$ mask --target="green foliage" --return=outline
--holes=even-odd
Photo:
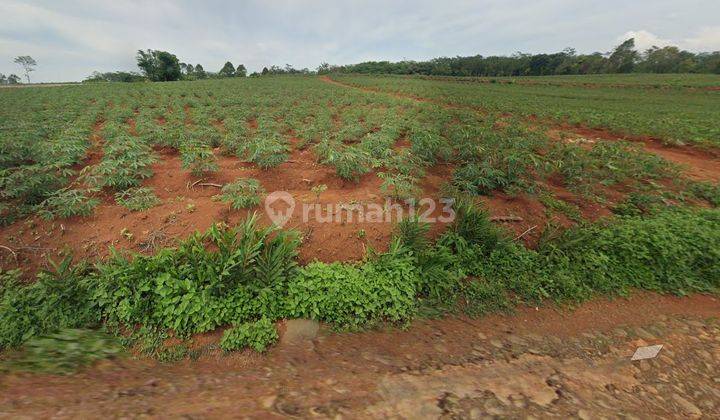
[[[377,175],[383,182],[380,187],[381,191],[388,196],[400,200],[405,200],[414,198],[418,196],[420,192],[420,189],[417,185],[418,179],[413,176],[397,173],[378,172]]]
[[[274,323],[269,319],[264,317],[254,322],[248,322],[237,325],[229,329],[224,332],[219,346],[225,351],[230,351],[239,350],[246,347],[249,347],[258,352],[263,352],[278,340],[278,335]]]
[[[101,359],[114,358],[121,354],[122,348],[115,339],[100,331],[81,329],[70,329],[66,328],[52,334],[43,335],[32,338],[25,343],[20,351],[13,355],[10,360],[5,363],[5,367],[14,370],[56,374],[68,374],[73,373],[79,369]]]
[[[221,194],[212,198],[224,202],[229,203],[233,209],[249,208],[254,207],[260,204],[261,200],[260,196],[265,194],[265,190],[257,179],[251,178],[240,178],[233,182],[222,187]]]
[[[369,172],[372,162],[370,154],[358,147],[338,145],[326,147],[319,152],[323,159],[322,163],[334,167],[338,176],[345,180],[358,181],[361,176]]]
[[[713,206],[716,207],[720,207],[720,183],[715,184],[708,182],[692,182],[690,188],[690,192],[696,197],[705,200]]]
[[[626,216],[638,216],[655,212],[667,206],[663,202],[662,197],[652,194],[633,192],[628,195],[624,201],[618,204],[612,209],[615,214]]]
[[[156,156],[148,145],[130,136],[119,136],[109,144],[105,146],[105,154],[101,162],[94,166],[84,167],[83,172],[83,179],[90,185],[94,187],[108,187],[120,189],[125,189],[139,185],[141,180],[151,177],[153,173],[151,166],[156,160]]]
[[[511,191],[525,189],[529,185],[526,179],[533,161],[526,156],[509,154],[496,160],[487,160],[468,163],[457,169],[453,178],[453,184],[462,191],[477,195],[490,195],[494,190]]]
[[[413,318],[416,308],[415,297],[419,274],[410,255],[398,243],[394,243],[389,252],[359,266],[337,263],[328,264],[317,262],[312,263],[301,269],[296,279],[289,285],[287,301],[288,316],[317,319],[335,324],[340,327],[354,329],[370,324],[381,322],[406,322]]]
[[[179,79],[181,75],[181,70],[179,61],[175,55],[165,51],[153,50],[148,49],[147,51],[139,50],[136,57],[138,67],[142,70],[145,76],[152,81],[174,81]]]
[[[193,176],[201,177],[211,172],[216,172],[219,168],[214,154],[210,146],[198,141],[187,141],[182,145],[180,150],[183,169],[190,170]]]
[[[247,145],[247,160],[256,164],[262,169],[270,169],[275,167],[286,161],[289,156],[289,150],[288,146],[274,135],[267,135],[256,138]]]
[[[143,211],[158,205],[160,202],[159,198],[153,192],[152,188],[146,187],[135,187],[116,193],[114,196],[116,203],[132,211]]]
[[[50,194],[38,207],[39,214],[45,219],[50,220],[57,217],[62,218],[69,218],[75,216],[89,216],[100,202],[98,199],[90,197],[86,194],[93,191],[85,191],[76,189],[64,188]]]
[[[57,264],[53,263],[53,271],[43,271],[38,274],[35,282],[28,285],[20,283],[20,271],[5,272],[0,274],[0,349],[17,346],[33,336],[42,335],[65,328],[82,328],[95,325],[100,321],[100,314],[93,307],[88,280],[88,268],[82,264],[73,266],[71,257]]]
[[[237,227],[230,229],[214,226],[204,234],[193,235],[175,249],[166,249],[153,256],[134,255],[131,262],[119,256],[99,267],[99,281],[93,299],[111,324],[134,325],[139,324],[173,330],[180,335],[208,331],[220,325],[259,317],[263,315],[275,317],[281,314],[281,293],[296,271],[296,259],[299,236],[293,231],[275,231],[271,228],[257,228],[257,216],[253,216]],[[213,247],[215,251],[207,250],[206,245]]]

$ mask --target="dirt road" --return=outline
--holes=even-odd
[[[642,293],[628,300],[596,300],[574,310],[551,308],[525,308],[510,316],[491,316],[476,320],[456,318],[415,322],[409,329],[336,334],[323,326],[316,338],[293,344],[279,344],[263,356],[248,352],[224,355],[214,350],[216,335],[195,339],[206,344],[206,353],[197,360],[171,364],[129,359],[104,363],[70,377],[7,374],[0,382],[0,417],[86,418],[109,417],[175,417],[198,418],[227,417],[271,418],[285,417],[378,418],[384,417],[429,418],[548,417],[596,418],[600,416],[634,418],[718,418],[720,406],[720,300],[705,295],[679,299]],[[632,362],[630,358],[638,345],[661,344],[665,346],[656,359]]]

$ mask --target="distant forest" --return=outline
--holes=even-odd
[[[402,61],[398,62],[374,61],[355,64],[338,66],[323,64],[317,69],[318,73],[410,74],[449,76],[528,76],[618,73],[709,73],[720,74],[720,51],[708,53],[697,53],[681,50],[675,46],[653,47],[643,52],[636,51],[634,39],[628,39],[608,53],[577,54],[574,49],[569,48],[557,53],[532,55],[520,53],[510,56],[493,56],[443,57],[425,61]]]
[[[618,45],[613,51],[606,53],[578,54],[571,48],[552,54],[530,54],[518,53],[511,56],[495,56],[443,57],[425,61],[373,61],[347,65],[331,65],[323,62],[314,72],[305,68],[296,70],[292,65],[264,67],[261,72],[252,72],[250,77],[287,74],[298,75],[341,73],[459,76],[488,76],[492,77],[515,76],[571,75],[613,73],[709,73],[720,74],[720,51],[705,53],[697,53],[681,50],[675,46],[653,47],[639,53],[632,38]],[[195,65],[183,63],[173,53],[156,50],[139,50],[136,57],[141,73],[122,71],[101,73],[95,72],[87,78],[85,82],[120,82],[194,80],[248,76],[245,66],[241,63],[236,67],[229,61],[217,72],[206,71],[200,63]],[[20,79],[12,74],[13,81],[17,83]]]

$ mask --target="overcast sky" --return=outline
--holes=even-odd
[[[669,43],[694,51],[720,51],[720,0],[612,0],[594,1],[572,0],[345,1],[237,0],[194,1],[78,0],[30,1],[0,0],[0,73],[21,75],[21,70],[12,60],[19,55],[30,55],[38,61],[37,71],[31,75],[33,81],[80,81],[94,71],[137,70],[134,57],[138,49],[162,49],[176,54],[181,61],[203,65],[206,70],[218,71],[225,61],[245,64],[249,71],[261,70],[262,66],[291,64],[297,68],[314,68],[323,61],[335,64],[346,64],[369,60],[426,59],[441,56],[470,55],[508,55],[518,51],[531,53],[559,51],[570,45],[580,52],[608,51],[625,37],[635,35],[641,48]]]

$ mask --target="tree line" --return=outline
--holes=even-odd
[[[720,74],[720,51],[695,53],[679,49],[675,46],[652,47],[642,52],[637,51],[633,38],[623,42],[608,53],[579,54],[571,47],[560,52],[548,54],[531,54],[517,53],[511,56],[492,56],[442,57],[424,61],[372,61],[346,65],[331,65],[323,62],[314,72],[305,68],[296,70],[292,65],[264,67],[261,72],[252,72],[251,77],[270,75],[291,74],[361,73],[370,74],[408,74],[452,76],[524,76],[600,74],[605,73],[709,73]],[[86,81],[132,82],[148,80],[153,81],[198,80],[213,78],[248,77],[246,67],[242,64],[235,66],[229,61],[217,72],[206,71],[201,64],[182,63],[173,53],[156,50],[139,50],[136,57],[140,72],[117,71],[104,73],[94,72]]]
[[[174,54],[164,51],[147,49],[138,51],[136,59],[140,72],[125,71],[105,72],[94,72],[84,81],[89,82],[134,82],[147,80],[156,81],[199,80],[212,78],[247,77],[247,71],[243,63],[235,66],[228,60],[218,72],[207,72],[201,64],[192,64],[181,62]]]
[[[618,45],[614,50],[608,53],[577,54],[574,49],[568,48],[560,52],[551,54],[528,54],[518,53],[511,56],[493,56],[443,57],[425,61],[373,61],[347,65],[335,66],[324,63],[316,70],[320,74],[331,73],[412,74],[453,76],[527,76],[620,73],[709,73],[720,74],[720,51],[705,53],[695,53],[683,50],[673,46],[660,47],[654,46],[642,52],[638,52],[635,47],[635,41],[631,38]]]

